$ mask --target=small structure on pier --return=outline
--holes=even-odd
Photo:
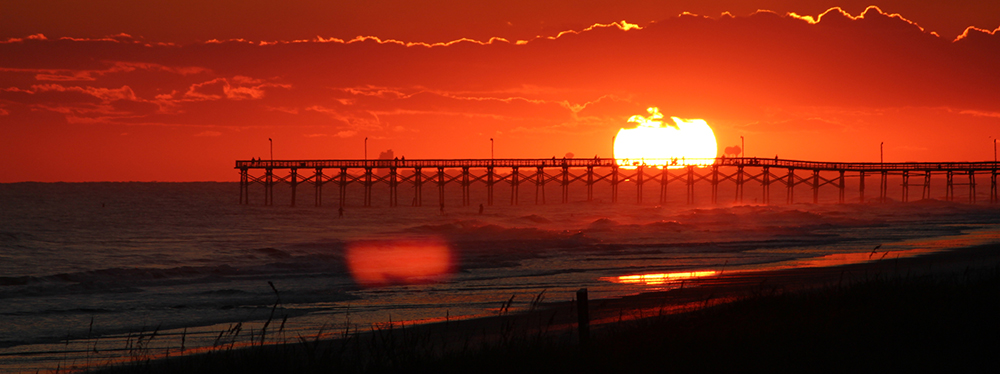
[[[997,187],[998,162],[939,162],[871,163],[823,162],[759,158],[722,158],[701,160],[709,166],[654,167],[649,160],[620,160],[596,157],[592,159],[435,159],[411,160],[237,160],[235,167],[240,173],[240,204],[250,204],[250,186],[260,184],[264,186],[264,205],[274,205],[274,185],[287,182],[291,188],[291,205],[295,206],[299,184],[311,184],[314,189],[314,206],[322,206],[324,186],[332,184],[338,189],[338,206],[346,205],[348,185],[360,184],[364,191],[363,206],[372,206],[372,189],[384,185],[389,191],[388,206],[398,206],[400,185],[411,185],[413,192],[412,206],[422,206],[424,202],[423,188],[428,184],[437,187],[439,205],[444,205],[446,184],[461,185],[463,206],[470,205],[471,185],[485,184],[487,205],[494,205],[496,188],[500,185],[509,187],[510,205],[517,205],[522,184],[535,185],[535,204],[545,204],[545,185],[554,184],[561,186],[561,203],[570,201],[570,184],[586,185],[586,201],[594,201],[594,185],[607,183],[610,187],[610,202],[618,202],[619,190],[624,184],[635,188],[636,203],[644,203],[643,187],[651,183],[659,185],[659,204],[667,203],[668,185],[681,184],[685,186],[686,203],[695,203],[695,185],[701,183],[711,184],[711,203],[718,203],[720,184],[732,182],[735,187],[734,202],[743,203],[745,186],[749,183],[760,185],[761,203],[771,204],[771,186],[785,187],[786,204],[795,203],[795,187],[803,185],[811,188],[813,204],[818,202],[820,188],[826,186],[837,187],[840,204],[846,201],[845,178],[857,178],[858,202],[866,202],[866,183],[870,177],[878,177],[878,202],[886,202],[890,178],[901,177],[901,201],[910,201],[910,187],[922,186],[921,199],[931,199],[931,176],[945,177],[945,200],[955,201],[955,186],[966,186],[968,203],[976,203],[977,175],[990,177],[989,202],[999,202]],[[911,177],[918,178],[915,184]]]

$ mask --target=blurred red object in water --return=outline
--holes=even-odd
[[[455,266],[451,248],[445,241],[433,238],[422,238],[420,239],[401,239],[362,241],[348,244],[345,255],[349,271],[356,282],[365,286],[381,286],[395,284],[415,284],[446,281],[454,271]]]

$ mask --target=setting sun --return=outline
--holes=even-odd
[[[638,125],[632,129],[621,128],[614,141],[614,157],[619,160],[619,166],[631,168],[641,164],[674,168],[681,168],[688,165],[697,165],[702,166],[712,164],[717,154],[717,142],[713,131],[703,119],[683,119],[672,116],[673,124],[664,124],[662,120],[663,116],[655,106],[647,109],[649,116],[634,115],[627,121]]]

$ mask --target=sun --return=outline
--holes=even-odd
[[[714,164],[718,149],[714,133],[710,126],[703,119],[683,119],[676,117],[671,117],[673,124],[665,124],[662,120],[663,116],[655,106],[647,109],[650,114],[647,118],[640,115],[633,116],[627,121],[638,125],[634,128],[621,128],[614,139],[614,155],[620,167],[634,168],[640,165],[673,168],[682,168],[689,165],[704,166]]]

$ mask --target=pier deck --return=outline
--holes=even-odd
[[[858,200],[865,203],[865,182],[868,176],[879,177],[878,202],[886,202],[889,176],[901,176],[901,201],[908,201],[911,187],[922,186],[921,198],[930,198],[931,176],[945,176],[945,200],[955,200],[955,186],[968,186],[968,203],[976,203],[977,175],[990,176],[989,202],[998,203],[997,180],[998,162],[827,162],[748,157],[731,158],[672,160],[630,160],[606,158],[493,159],[297,160],[237,160],[235,167],[240,173],[240,204],[249,204],[249,187],[261,183],[264,187],[264,205],[273,205],[273,187],[278,183],[288,183],[291,187],[291,205],[295,206],[297,186],[304,183],[314,185],[315,206],[321,206],[323,185],[334,184],[339,188],[339,205],[344,207],[348,185],[361,184],[364,188],[364,206],[371,206],[372,187],[382,184],[389,186],[389,206],[398,206],[398,186],[409,183],[414,190],[413,206],[423,206],[423,185],[437,185],[439,205],[444,205],[446,184],[456,183],[462,186],[462,205],[469,205],[470,186],[475,183],[486,184],[488,205],[494,205],[494,187],[498,184],[509,185],[512,205],[518,204],[519,187],[524,183],[536,186],[535,203],[544,203],[544,188],[546,184],[558,184],[562,190],[562,202],[568,202],[570,184],[583,183],[587,186],[587,202],[594,199],[593,186],[598,183],[609,183],[611,202],[618,202],[618,188],[626,183],[636,187],[636,203],[643,203],[643,186],[650,183],[660,185],[660,204],[666,202],[668,184],[680,183],[686,186],[686,203],[694,203],[695,183],[709,183],[711,187],[711,202],[717,204],[719,184],[730,181],[735,185],[735,201],[742,202],[745,184],[753,182],[760,186],[762,203],[770,204],[771,186],[785,187],[787,204],[794,203],[795,187],[801,185],[811,187],[814,203],[818,201],[820,187],[831,185],[839,190],[839,202],[845,202],[845,178],[858,178]],[[668,167],[655,166],[664,162]],[[263,173],[254,175],[250,172],[259,171]]]

